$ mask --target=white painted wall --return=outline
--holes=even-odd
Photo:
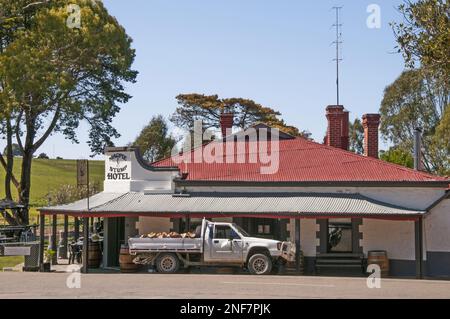
[[[301,248],[305,257],[316,257],[316,246],[318,245],[318,241],[316,239],[316,233],[319,229],[319,225],[316,224],[316,219],[302,219],[300,229],[300,236]],[[290,233],[290,237],[289,240],[293,243],[295,243],[295,220],[291,218],[287,225],[287,229]]]
[[[123,152],[109,152],[105,153],[105,171],[104,192],[123,193],[131,191],[134,192],[162,192],[173,191],[173,178],[179,173],[176,171],[153,171],[141,166],[137,159],[134,151],[127,151]],[[126,160],[122,160],[111,159],[112,156],[117,158],[121,156],[122,154]],[[118,171],[123,172],[122,174],[116,175],[111,175]],[[112,176],[119,177],[113,180]]]
[[[373,199],[400,206],[413,209],[422,210],[427,208],[444,195],[445,190],[441,188],[423,188],[401,187],[212,187],[196,186],[186,188],[190,192],[249,192],[247,193],[257,192],[261,193],[270,192],[274,193],[279,192],[301,192],[324,193],[358,193]]]
[[[125,226],[124,235],[125,239],[136,236],[138,234],[138,230],[136,227],[138,219],[138,217],[125,217],[125,223],[124,228]]]
[[[363,248],[363,252],[367,256],[368,251],[375,250],[386,250],[388,254],[388,259],[415,260],[415,244],[414,221],[392,221],[369,219],[363,219],[363,224],[359,226],[360,230],[363,234],[363,239],[360,240],[360,243]]]
[[[136,223],[136,227],[138,230],[140,235],[144,234],[148,234],[152,232],[169,232],[172,227],[173,229],[173,224],[170,220],[170,218],[150,217],[139,217],[139,221]]]
[[[430,214],[424,218],[425,246],[427,251],[436,252],[450,252],[450,199],[445,199],[430,211]]]

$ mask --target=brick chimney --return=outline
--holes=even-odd
[[[224,138],[230,134],[231,134],[232,126],[233,128],[234,114],[232,113],[222,113],[220,117],[221,133],[222,131],[222,138]]]
[[[342,121],[342,146],[341,144],[342,149],[347,150],[349,149],[349,113],[348,111],[344,111]]]
[[[331,105],[326,108],[326,116],[328,120],[328,124],[327,135],[325,139],[325,144],[334,147],[343,149],[348,151],[349,139],[349,112],[345,111],[343,105]]]
[[[380,118],[381,118],[380,114],[366,114],[361,118],[363,119],[364,137],[364,151],[365,155],[369,157],[378,158],[378,150],[379,152],[378,146],[379,136],[378,132],[380,123]]]

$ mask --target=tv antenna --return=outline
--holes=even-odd
[[[337,104],[335,105],[340,105],[340,91],[339,70],[339,65],[342,60],[339,50],[342,43],[342,25],[340,22],[340,10],[344,7],[340,6],[335,6],[331,9],[335,10],[336,16],[336,22],[331,26],[335,27],[336,33],[336,40],[331,44],[335,44],[336,50],[336,55],[335,59],[332,60],[336,62],[336,90]]]

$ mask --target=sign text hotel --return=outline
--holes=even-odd
[[[127,156],[123,154],[119,153],[117,153],[112,155],[109,159],[110,163],[109,170],[106,177],[109,180],[129,180],[131,179],[127,162]]]

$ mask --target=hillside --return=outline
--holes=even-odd
[[[51,191],[57,189],[62,185],[68,185],[66,184],[76,185],[76,160],[34,159],[32,167],[31,188],[31,194],[30,205],[34,207],[39,207],[47,204],[46,195]],[[90,161],[90,178],[91,182],[99,182],[101,187],[103,187],[104,173],[104,161]],[[5,174],[4,169],[0,166],[0,199],[5,197],[4,190],[4,182]],[[14,171],[16,178],[20,179],[21,158],[15,158],[14,167]]]

